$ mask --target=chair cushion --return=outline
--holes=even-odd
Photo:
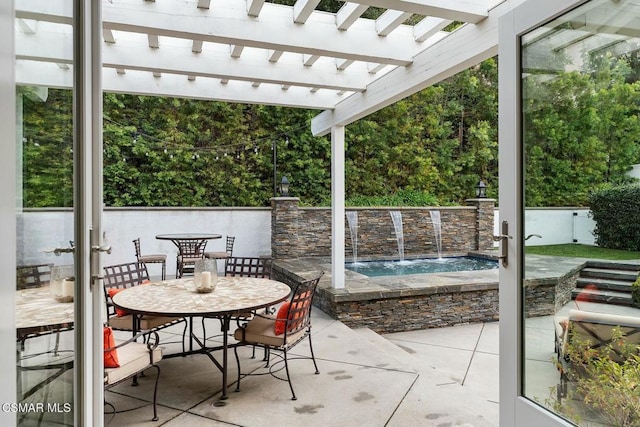
[[[108,292],[109,297],[113,299],[114,296],[118,293],[125,289],[126,288],[108,288],[107,292]],[[128,315],[130,313],[127,311],[119,308],[115,308],[115,310],[116,316],[120,317]]]
[[[206,258],[219,259],[224,259],[229,257],[229,254],[226,252],[207,252],[204,254]]]
[[[275,317],[271,316],[266,317],[256,316],[248,322],[245,328],[244,339],[243,338],[243,328],[235,329],[234,336],[236,340],[251,344],[263,344],[275,347],[282,347],[285,343],[284,335],[276,335],[274,329]],[[287,335],[287,343],[294,343],[305,334],[306,330],[304,329],[292,335]]]
[[[115,349],[115,340],[112,329],[109,327],[103,327],[103,335],[104,367],[107,368],[116,368],[120,367],[117,349]]]
[[[176,317],[154,316],[145,316],[140,319],[140,330],[148,330],[155,329],[164,325],[178,320]],[[133,322],[132,314],[120,317],[111,317],[108,321],[109,326],[119,330],[132,330]]]
[[[162,359],[162,351],[159,346],[153,351],[151,356],[145,343],[131,342],[119,348],[120,368],[105,368],[105,385],[114,384],[139,372],[151,365],[151,359],[155,365],[158,362]]]
[[[140,262],[151,263],[165,262],[167,258],[165,254],[151,254],[147,255],[143,255],[139,257]]]

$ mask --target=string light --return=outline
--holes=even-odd
[[[199,159],[202,152],[215,152],[215,161],[220,159],[220,152],[225,157],[229,157],[229,152],[236,153],[236,159],[240,159],[243,157],[242,153],[252,151],[256,155],[260,154],[262,144],[267,144],[272,151],[274,148],[274,141],[280,137],[284,137],[284,142],[288,147],[290,134],[304,129],[308,129],[308,123],[295,128],[293,128],[275,135],[271,135],[256,139],[237,143],[221,144],[219,143],[214,146],[206,146],[189,148],[195,153],[191,155],[193,160]],[[146,145],[149,141],[158,145],[157,149],[168,155],[172,159],[174,154],[169,151],[173,147],[179,151],[181,149],[190,149],[183,147],[177,147],[175,141],[169,142],[137,130],[133,132],[132,143],[137,145],[139,137],[143,137],[145,148],[153,150],[155,149]],[[107,117],[103,117],[105,121],[117,126],[126,127],[128,126],[117,122]],[[145,151],[145,157],[150,157],[149,151]],[[126,161],[126,157],[123,157],[123,161]]]

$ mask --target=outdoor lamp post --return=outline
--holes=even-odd
[[[283,176],[280,183],[280,195],[286,198],[289,194],[289,185],[290,185],[289,181],[286,176]]]
[[[481,180],[480,180],[475,187],[475,192],[476,198],[486,198],[486,184]]]

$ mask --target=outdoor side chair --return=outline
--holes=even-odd
[[[310,316],[313,299],[317,285],[324,272],[321,272],[312,279],[296,281],[291,298],[288,302],[283,303],[276,315],[264,314],[257,314],[244,325],[235,330],[234,335],[235,339],[239,341],[239,345],[246,345],[261,346],[270,351],[274,350],[280,353],[278,356],[281,360],[273,364],[267,359],[266,367],[269,372],[260,373],[242,374],[236,345],[234,349],[237,365],[238,375],[236,391],[240,391],[240,381],[243,376],[270,374],[277,379],[288,382],[292,395],[292,400],[297,400],[291,380],[288,363],[292,358],[288,356],[288,352],[299,343],[308,337],[311,357],[296,356],[295,359],[308,358],[312,359],[315,369],[315,375],[319,373],[313,350],[311,338],[311,321]],[[286,378],[277,375],[282,369],[278,367],[279,363],[284,363]]]
[[[231,277],[243,277],[264,278],[269,279],[271,276],[271,271],[272,259],[267,257],[235,257],[231,256],[225,259],[225,270],[224,275]],[[234,318],[237,322],[246,322],[253,316],[253,312],[243,312],[235,314]],[[205,320],[208,317],[203,317],[202,321],[203,334],[205,342],[207,338]],[[270,307],[265,308],[266,313],[270,312]],[[265,350],[265,360],[267,354]]]
[[[557,386],[557,398],[559,402],[568,395],[568,390],[571,383],[568,373],[570,369],[580,370],[580,366],[573,366],[567,353],[567,347],[573,343],[589,343],[588,348],[593,349],[605,349],[607,345],[611,345],[610,359],[621,364],[624,360],[614,339],[613,328],[619,328],[620,332],[624,335],[630,344],[640,345],[640,318],[635,316],[600,313],[574,309],[569,311],[568,317],[556,316],[554,320],[555,326],[555,349],[558,359],[558,368],[560,372],[560,380]]]
[[[234,236],[226,236],[226,244],[225,251],[211,252],[207,252],[204,254],[205,258],[216,259],[225,259],[225,260],[233,255],[233,250],[234,246],[235,238]]]
[[[137,261],[147,264],[152,263],[160,263],[162,266],[162,270],[161,277],[164,281],[166,277],[166,264],[167,254],[151,254],[141,255],[141,248],[140,237],[137,238],[133,240],[135,248],[135,253]]]
[[[140,333],[123,342],[117,343],[114,347],[104,348],[104,353],[116,351],[119,364],[119,367],[109,367],[104,369],[104,384],[105,390],[109,389],[129,378],[133,378],[132,386],[137,386],[137,376],[152,367],[156,369],[156,376],[153,389],[153,421],[158,421],[157,408],[157,395],[158,383],[160,376],[160,368],[157,363],[162,359],[162,349],[158,346],[159,340],[158,334],[154,331],[150,335],[145,335],[146,343],[140,343],[135,341],[142,337],[144,333]],[[107,402],[105,397],[105,405],[109,406],[113,409],[112,413],[114,417],[117,412],[113,405]]]
[[[49,285],[51,279],[51,275],[53,267],[53,263],[48,263],[46,264],[39,264],[19,266],[16,268],[17,288],[18,290],[32,288],[37,288]]]
[[[188,239],[184,240],[180,240],[179,253],[177,257],[176,274],[176,278],[181,278],[187,273],[194,274],[195,265],[196,261],[204,258],[204,252],[207,244],[207,240],[199,239]]]
[[[144,315],[140,316],[125,312],[116,309],[111,300],[112,295],[121,290],[134,286],[142,285],[149,282],[149,277],[145,263],[139,262],[129,262],[131,263],[118,264],[104,267],[105,274],[103,279],[105,299],[107,311],[107,325],[116,330],[131,331],[135,334],[139,331],[145,332],[156,331],[183,322],[184,326],[182,343],[183,351],[185,347],[184,340],[187,330],[187,323],[186,319],[173,317]]]

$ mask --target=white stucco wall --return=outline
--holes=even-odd
[[[104,242],[112,247],[112,253],[103,258],[105,264],[118,264],[135,260],[135,252],[132,240],[140,236],[142,253],[167,253],[167,273],[169,277],[175,273],[175,263],[176,247],[169,241],[161,241],[154,238],[158,234],[196,232],[220,233],[224,238],[208,241],[207,250],[214,251],[225,251],[225,236],[230,235],[235,236],[234,254],[245,256],[271,255],[271,208],[183,208],[179,209],[161,208],[136,209],[132,208],[107,208],[104,212]],[[24,245],[18,248],[18,264],[34,264],[48,262],[59,264],[70,263],[72,259],[70,254],[64,254],[58,257],[44,251],[49,248],[69,246],[69,240],[73,239],[72,213],[68,210],[27,211],[18,216],[18,243],[24,241]],[[149,265],[151,275],[160,275],[160,265]]]

